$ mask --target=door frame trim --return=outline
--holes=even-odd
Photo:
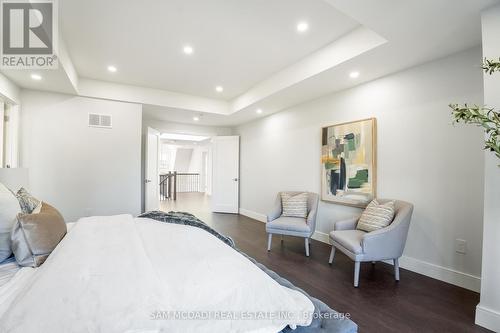
[[[154,134],[157,138],[157,155],[156,170],[156,174],[159,175],[159,163],[158,158],[159,160],[160,144],[160,135],[161,133],[157,130],[151,127],[147,127],[145,142],[145,164],[144,177],[141,177],[144,188],[144,210],[147,211],[148,205],[148,187],[146,182],[148,174],[149,164],[149,136]],[[158,196],[158,205],[157,209],[159,209],[159,186],[156,191]]]

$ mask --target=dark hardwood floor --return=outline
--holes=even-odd
[[[180,193],[176,202],[163,202],[161,209],[167,211],[172,210],[190,212],[220,232],[233,238],[237,247],[307,292],[311,295],[321,300],[338,312],[350,314],[352,320],[359,325],[359,332],[490,332],[474,324],[475,307],[479,302],[479,294],[409,271],[401,269],[401,282],[394,282],[392,266],[382,263],[362,263],[359,288],[354,288],[352,284],[354,262],[338,251],[333,266],[328,264],[330,245],[312,240],[310,258],[305,257],[302,238],[285,237],[282,244],[279,237],[274,237],[271,252],[267,252],[267,241],[264,223],[239,215],[211,213],[209,197],[198,193]]]

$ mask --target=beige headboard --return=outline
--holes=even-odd
[[[29,188],[28,175],[28,169],[22,168],[0,168],[0,182],[13,191],[17,191],[21,187]]]

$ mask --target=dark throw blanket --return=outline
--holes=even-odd
[[[326,304],[311,296],[301,289],[295,286],[287,280],[281,277],[276,273],[257,261],[235,247],[234,241],[229,237],[223,235],[210,227],[205,223],[197,218],[192,214],[180,212],[171,212],[167,213],[159,211],[153,211],[139,215],[140,218],[148,218],[167,223],[187,225],[200,228],[210,233],[246,257],[277,282],[281,285],[294,290],[300,291],[310,299],[315,307],[315,311],[311,325],[306,327],[300,326],[294,330],[287,326],[281,333],[293,333],[291,332],[302,333],[325,332],[332,333],[352,333],[357,332],[357,325],[349,319],[328,307]]]

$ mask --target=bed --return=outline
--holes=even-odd
[[[84,218],[73,224],[68,224],[68,233],[40,268],[20,268],[11,260],[0,265],[0,332],[271,332],[357,332],[357,326],[350,320],[343,317],[251,258],[237,250],[228,238],[214,231],[200,221],[192,218],[196,223],[186,223],[189,219],[178,217],[163,220],[157,216],[134,218],[128,215]]]

